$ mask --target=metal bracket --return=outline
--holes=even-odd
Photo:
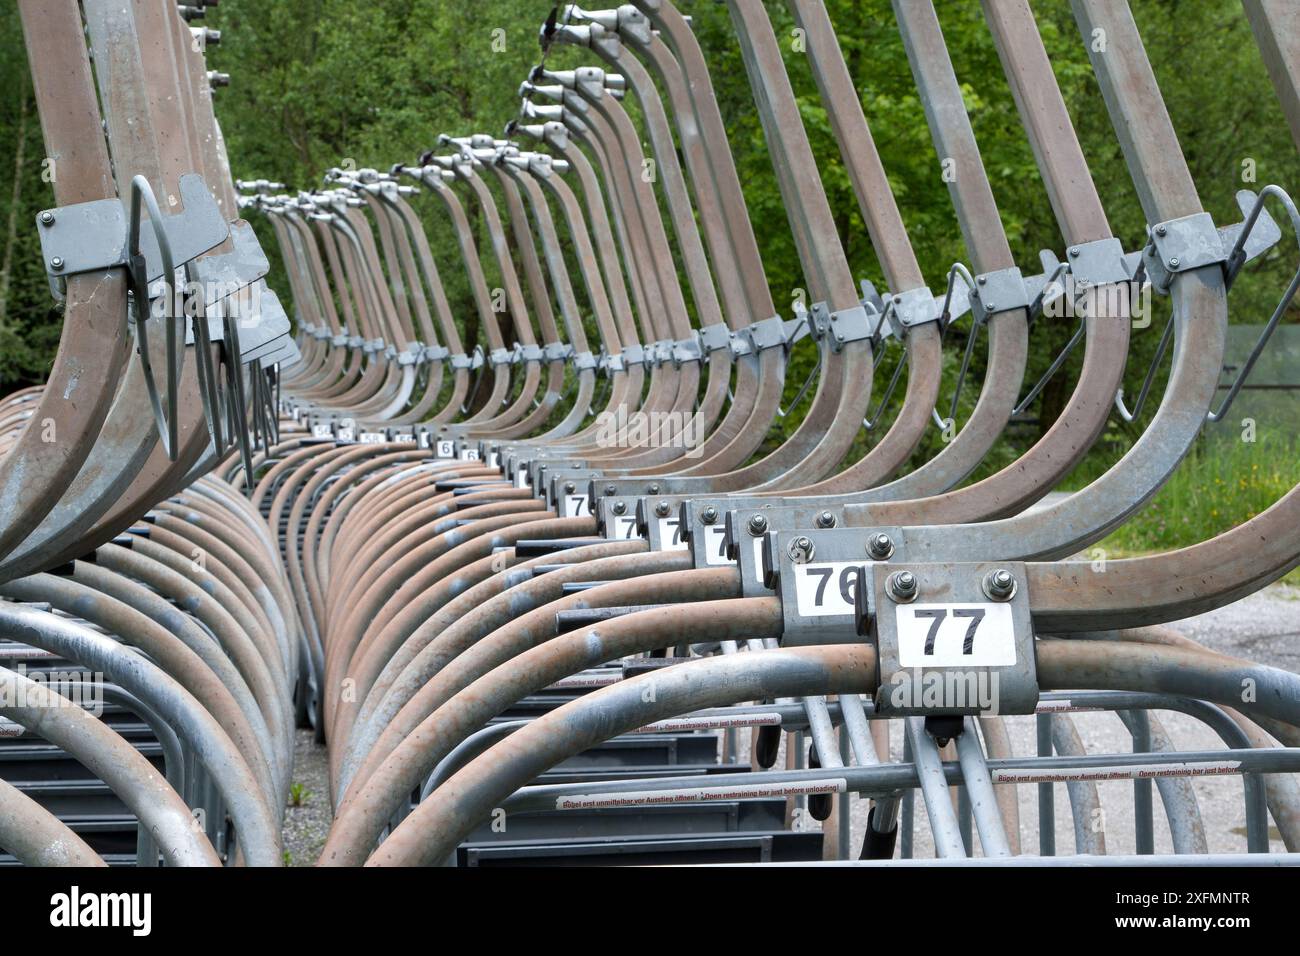
[[[1119,239],[1111,237],[1070,246],[1067,251],[1069,270],[1076,292],[1095,286],[1115,284],[1130,281],[1133,273],[1127,261]],[[1045,275],[1051,275],[1056,269],[1057,263],[1044,259]]]
[[[269,263],[251,225],[245,221],[241,220],[229,227],[229,234],[234,251],[207,256],[196,263],[203,286],[205,305],[212,305],[251,285],[269,274]]]
[[[476,351],[473,355],[467,355],[463,353],[452,354],[450,357],[451,364],[453,369],[476,369],[482,366],[483,362],[483,358],[482,354]]]
[[[129,259],[128,241],[129,212],[121,199],[106,199],[40,211],[37,217],[39,239],[47,273],[54,278],[127,266]],[[179,189],[183,210],[173,215],[164,215],[156,227],[165,231],[177,268],[222,243],[230,234],[229,225],[201,175],[191,173],[180,176]],[[145,282],[150,283],[163,275],[164,269],[157,239],[152,228],[140,232],[139,243],[145,263]]]
[[[866,566],[897,560],[902,542],[902,531],[894,526],[872,529],[853,529],[853,534],[837,533],[830,528],[789,531],[770,531],[765,537],[762,551],[765,582],[777,592],[782,602],[784,624],[781,642],[783,646],[859,642],[856,611],[856,592],[859,570]]]
[[[684,363],[702,361],[703,355],[698,338],[692,337],[676,341],[671,344],[671,355],[674,366],[680,367]]]
[[[708,353],[730,348],[731,331],[725,323],[716,323],[700,328],[697,334],[702,351]]]
[[[557,342],[547,343],[542,347],[544,355],[547,361],[566,361],[573,352],[573,347],[567,343]]]
[[[833,350],[838,351],[847,343],[872,338],[879,324],[878,320],[870,314],[864,305],[859,304],[850,308],[830,313],[829,324],[830,337]]]
[[[976,275],[974,291],[970,294],[970,305],[977,322],[984,322],[995,313],[1029,306],[1031,298],[1020,269],[1016,267]]]
[[[753,323],[731,334],[731,348],[734,355],[755,354],[770,348],[785,347],[788,341],[785,320],[778,316]]]
[[[885,309],[881,314],[872,316],[874,326],[873,337],[886,336],[904,340],[909,329],[931,322],[944,320],[945,313],[949,323],[970,309],[970,304],[966,287],[962,284],[954,282],[950,274],[947,292],[942,300],[933,296],[928,287],[919,286],[900,293],[886,293],[883,299]]]
[[[1149,242],[1143,252],[1142,262],[1154,288],[1161,293],[1167,293],[1175,274],[1226,262],[1231,244],[1225,245],[1222,233],[1216,228],[1210,213],[1202,212],[1155,224],[1149,228]]]
[[[862,587],[871,586],[867,607],[858,601],[859,628],[876,644],[878,667],[877,714],[892,716],[1034,714],[1039,698],[1034,642],[1024,563],[1018,562],[958,564],[906,564],[877,569],[862,578]]]
[[[574,354],[573,359],[574,369],[580,371],[596,369],[598,366],[598,362],[595,356],[588,350],[583,352]]]

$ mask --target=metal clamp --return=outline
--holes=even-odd
[[[43,210],[37,216],[39,238],[47,274],[54,278],[127,266],[132,256],[129,246],[129,216],[122,200],[106,199]],[[179,267],[220,244],[230,235],[230,227],[201,175],[191,173],[181,176],[178,184],[183,211],[173,215],[160,215],[150,230],[139,232],[139,253],[143,258],[143,277],[146,285],[166,274],[159,244],[159,234],[164,235],[170,247],[174,264]]]
[[[870,590],[866,604],[858,602],[858,627],[876,646],[878,667],[877,714],[892,716],[1034,714],[1039,699],[1034,641],[1024,564],[1018,562],[956,564],[904,564],[862,575],[858,588]]]
[[[858,642],[856,592],[860,568],[898,558],[903,548],[903,533],[896,527],[836,529],[843,516],[837,509],[826,509],[824,519],[818,514],[808,528],[789,531],[777,530],[776,525],[791,526],[776,515],[766,515],[768,527],[762,548],[764,582],[775,590],[782,600],[784,626],[781,641],[783,646]],[[742,535],[754,531],[747,525],[737,530]]]
[[[566,361],[573,352],[573,347],[566,343],[558,342],[546,343],[542,348],[544,355],[547,361]]]
[[[590,370],[595,370],[598,366],[598,362],[595,356],[589,351],[587,351],[573,354],[573,363],[575,370],[581,371]]]
[[[982,274],[975,277],[975,286],[970,295],[970,305],[977,322],[984,322],[995,313],[1029,306],[1031,298],[1020,269],[1015,266]]]
[[[779,316],[773,317],[753,323],[731,334],[731,348],[734,355],[756,354],[770,348],[785,347],[788,341],[785,320]]]
[[[850,342],[873,338],[879,324],[861,303],[847,309],[831,312],[829,316],[829,335],[833,350],[837,351]]]
[[[670,348],[672,361],[675,366],[680,366],[685,363],[702,361],[703,355],[698,337],[692,337],[679,340],[672,343]]]
[[[730,348],[731,331],[725,323],[716,323],[697,330],[697,336],[702,353],[710,353]]]
[[[889,334],[902,338],[907,330],[916,325],[922,325],[940,320],[941,310],[939,304],[927,286],[918,286],[903,293],[895,293],[885,298],[885,311],[880,320],[881,325],[888,323]]]
[[[471,355],[460,353],[452,354],[450,357],[451,364],[453,369],[460,370],[479,369],[483,363],[483,357],[481,351],[476,349],[475,353]]]

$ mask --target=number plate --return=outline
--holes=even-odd
[[[329,425],[325,424],[317,424],[312,426],[312,434],[314,438],[333,438],[332,433]]]
[[[661,540],[660,549],[666,551],[688,550],[688,546],[681,534],[681,520],[679,516],[658,519],[658,529]]]
[[[917,604],[896,606],[899,663],[904,667],[1010,666],[1016,664],[1016,642],[1011,608],[1008,604],[988,602],[965,604]]]
[[[725,554],[725,525],[718,523],[704,526],[704,543],[706,564],[712,566],[724,566],[737,563]]]
[[[564,494],[563,501],[564,517],[581,517],[590,515],[588,496],[583,492],[582,494]]]
[[[444,439],[437,441],[434,448],[436,457],[442,459],[455,459],[456,455],[455,444],[453,440]]]
[[[466,448],[460,452],[459,458],[461,461],[472,462],[476,462],[480,460],[479,451],[475,448]]]
[[[870,562],[831,562],[793,565],[798,610],[801,615],[810,616],[852,615],[855,609],[854,596],[858,569]]]
[[[366,444],[378,444],[386,442],[386,435],[381,432],[362,432],[359,437],[360,442]]]
[[[609,540],[632,540],[640,538],[637,529],[636,517],[632,515],[617,515],[611,517],[609,521]]]
[[[877,650],[879,682],[874,699],[880,716],[1034,714],[1038,700],[1034,637],[1025,567],[1022,562],[935,563],[890,563],[875,567],[871,585],[871,635]],[[890,597],[889,576],[905,570],[915,575],[918,591],[915,602],[899,604]],[[986,576],[999,569],[1012,574],[1019,584],[1007,601],[990,600],[985,590]]]

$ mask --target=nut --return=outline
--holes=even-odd
[[[883,532],[877,532],[870,536],[867,543],[867,551],[874,560],[885,560],[893,554],[894,550],[893,543],[889,535]]]
[[[890,575],[886,583],[886,589],[889,596],[897,603],[909,603],[915,600],[919,589],[919,585],[915,575],[911,571],[901,570]]]

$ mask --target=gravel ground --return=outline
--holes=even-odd
[[[295,759],[293,776],[294,792],[298,797],[296,805],[292,794],[286,811],[283,829],[283,837],[287,866],[309,866],[315,863],[324,844],[332,819],[332,813],[329,798],[326,748],[315,743],[313,729],[299,729],[296,733]]]
[[[1214,650],[1293,671],[1300,671],[1300,588],[1274,585],[1231,605],[1172,625],[1188,636]],[[289,864],[310,866],[318,857],[332,818],[328,797],[326,749],[314,743],[312,731],[300,730],[297,735],[294,781],[301,789],[299,806],[291,804],[285,814],[284,841]],[[1241,777],[1206,777],[1191,779],[1201,808],[1207,846],[1211,852],[1243,852],[1246,846]],[[1097,784],[1102,811],[1099,821],[1109,853],[1133,853],[1134,846],[1132,783],[1115,781]],[[1132,739],[1113,713],[1081,713],[1072,715],[1088,753],[1128,752]],[[1178,750],[1212,749],[1222,745],[1215,734],[1199,722],[1180,714],[1159,711],[1158,718]],[[1029,852],[1038,846],[1036,786],[1019,786],[1022,848]],[[1066,785],[1056,784],[1056,853],[1074,853],[1075,841]],[[1007,717],[1014,754],[1031,755],[1037,747],[1033,717]],[[916,835],[914,856],[934,856],[922,800],[916,800]],[[852,797],[852,846],[860,847],[866,823],[867,802]],[[1155,796],[1157,852],[1171,852],[1172,844],[1157,792]],[[901,728],[895,727],[892,743],[895,758],[902,757]],[[1271,829],[1271,850],[1284,850],[1275,828]],[[818,828],[822,825],[800,814],[799,826]]]

